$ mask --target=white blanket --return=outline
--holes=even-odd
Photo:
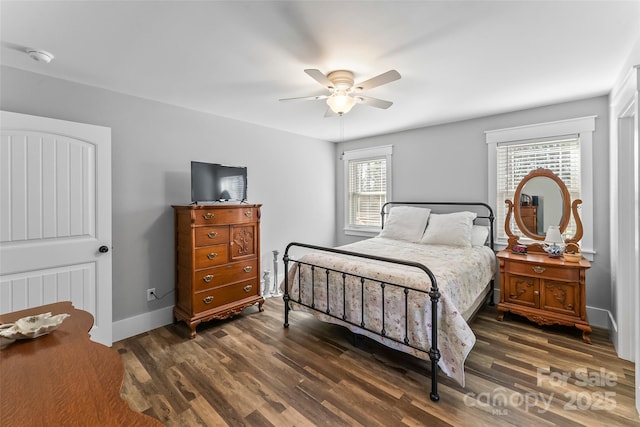
[[[293,307],[308,311],[321,320],[343,325],[355,332],[369,337],[390,347],[429,360],[428,354],[422,352],[431,349],[431,302],[427,294],[413,291],[408,292],[408,334],[405,338],[404,293],[400,288],[389,285],[394,283],[426,291],[432,287],[428,277],[421,269],[326,252],[313,252],[303,256],[300,261],[335,270],[348,272],[373,279],[365,281],[364,306],[364,320],[362,315],[361,280],[347,276],[345,282],[346,301],[343,310],[343,279],[340,273],[329,272],[328,306],[331,314],[346,319],[359,325],[364,321],[365,328],[380,332],[384,329],[386,336],[380,337],[365,330],[321,313],[309,310],[295,302],[299,300],[309,306],[313,301],[316,309],[325,312],[327,308],[327,276],[325,268],[316,268],[314,274],[314,290],[311,289],[311,268],[303,265],[298,273],[298,264],[294,262],[289,271],[289,293]],[[441,354],[439,365],[442,371],[464,386],[464,362],[475,342],[475,336],[461,313],[466,312],[483,292],[496,271],[495,255],[489,247],[477,247],[467,248],[439,245],[426,245],[376,237],[340,247],[342,250],[421,263],[434,273],[441,296],[438,306],[438,348]],[[386,337],[391,337],[402,342],[407,338],[410,344],[423,350],[419,351],[411,347],[396,342]],[[384,326],[380,301],[384,291]],[[303,286],[300,291],[298,280],[300,274]],[[380,282],[387,283],[382,290]]]

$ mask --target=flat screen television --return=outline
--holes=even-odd
[[[247,201],[247,168],[238,166],[229,166],[220,164],[191,161],[191,198],[193,203],[204,202],[229,201]]]

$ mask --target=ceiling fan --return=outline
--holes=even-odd
[[[361,95],[362,91],[370,89],[392,82],[401,78],[401,75],[395,70],[391,70],[360,83],[354,85],[354,77],[352,72],[347,70],[336,70],[331,72],[326,75],[319,70],[315,69],[306,69],[303,71],[327,89],[330,93],[326,95],[322,95],[280,99],[280,101],[309,100],[317,100],[326,99],[328,107],[325,117],[333,116],[335,114],[342,115],[350,111],[356,103],[360,103],[374,107],[384,109],[389,108],[394,102]]]

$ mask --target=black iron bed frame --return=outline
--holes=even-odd
[[[289,290],[289,262],[295,262],[298,267],[298,279],[300,284],[301,276],[301,266],[308,266],[311,270],[311,305],[302,301],[300,291],[296,303],[310,310],[321,312],[328,316],[342,321],[377,335],[383,337],[428,354],[431,364],[431,388],[430,397],[432,401],[436,402],[440,399],[437,388],[438,384],[438,363],[440,359],[440,352],[438,348],[437,329],[438,322],[437,315],[437,306],[440,298],[440,294],[435,276],[429,268],[419,263],[358,253],[296,242],[292,242],[287,245],[283,258],[285,275],[284,280],[284,327],[288,329],[289,323],[290,299]],[[346,255],[416,268],[423,271],[429,279],[431,287],[429,291],[422,290],[396,283],[382,282],[378,280],[289,258],[289,250],[293,247],[311,249],[317,251]],[[408,337],[408,298],[409,290],[428,295],[431,301],[432,329],[431,348],[427,351],[412,344]],[[360,280],[361,308],[361,323],[356,323],[346,318],[346,313],[339,317],[331,313],[329,307],[329,276],[331,272],[340,273],[342,278],[343,304],[343,313],[345,313],[346,297],[345,287],[347,277],[356,277]],[[384,314],[385,306],[384,292],[386,285],[402,289],[404,294],[404,339],[401,341],[386,335]],[[381,290],[382,329],[378,331],[368,328],[364,321],[364,285],[366,280],[379,283]],[[486,208],[489,214],[479,215],[475,219],[487,219],[490,228],[489,239],[491,249],[494,249],[494,216],[492,208],[487,204],[479,202],[386,202],[381,209],[382,227],[384,227],[386,208],[395,205],[450,206],[473,206]],[[326,275],[326,287],[327,299],[325,312],[315,308],[315,269],[321,269]],[[490,282],[490,289],[487,295],[490,305],[494,305],[493,297],[494,289],[494,278]]]

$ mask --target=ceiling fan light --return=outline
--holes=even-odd
[[[343,91],[332,94],[327,100],[327,104],[335,114],[342,115],[349,112],[356,103],[356,99],[348,95]]]

